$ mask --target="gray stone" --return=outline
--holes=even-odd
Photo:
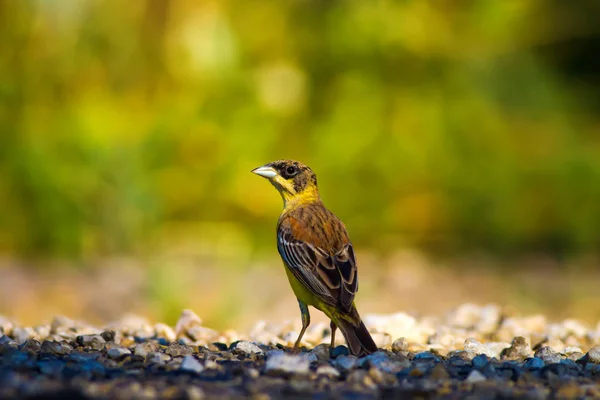
[[[164,353],[158,352],[150,352],[146,358],[147,362],[156,364],[163,365],[170,361],[173,358],[169,355]]]
[[[107,352],[108,357],[112,359],[120,359],[125,356],[131,354],[131,352],[129,349],[121,347],[111,347]]]
[[[347,371],[352,369],[356,367],[358,363],[358,361],[357,357],[350,355],[343,355],[338,357],[337,357],[335,361],[334,360],[334,365],[342,370]]]
[[[191,355],[186,355],[188,356],[185,356],[181,364],[180,370],[181,369],[182,370],[196,372],[194,373],[199,373],[203,371],[204,367],[195,357]]]
[[[340,376],[340,372],[337,369],[330,365],[319,365],[321,366],[317,367],[316,374],[322,376],[326,376],[332,378],[336,378]]]
[[[285,353],[282,351],[270,351],[267,360],[265,367],[265,372],[272,374],[306,374],[309,372],[310,362],[309,358],[305,355],[294,355]]]
[[[529,358],[524,364],[525,369],[540,369],[544,367],[544,362],[541,358],[537,357],[531,357],[533,358]]]
[[[95,335],[81,335],[77,336],[76,341],[79,345],[90,348],[94,350],[100,350],[104,349],[106,342],[101,335],[93,334]]]
[[[392,344],[392,351],[395,352],[403,352],[408,350],[408,343],[406,339],[402,337],[403,338],[396,339]]]
[[[535,352],[534,356],[540,358],[547,364],[561,363],[562,357],[558,354],[551,348],[547,346],[544,346]]]
[[[0,335],[2,334],[7,335],[11,335],[14,327],[14,324],[7,318],[1,315],[0,316]]]
[[[177,343],[172,343],[165,351],[165,353],[170,355],[173,357],[175,357],[191,355],[193,351],[190,347]]]
[[[151,352],[154,352],[158,350],[158,346],[155,343],[151,342],[145,342],[139,344],[135,346],[134,350],[134,354],[138,356],[145,357]]]
[[[472,366],[477,369],[482,369],[486,366],[488,365],[489,361],[487,356],[483,354],[479,354],[481,355],[478,355],[472,359]]]
[[[526,338],[520,336],[516,336],[513,340],[510,347],[503,350],[501,354],[502,358],[505,358],[511,360],[521,360],[531,356],[532,351],[529,342]]]
[[[330,346],[327,344],[319,344],[309,352],[315,356],[317,360],[322,361],[328,361],[330,358]]]
[[[62,355],[70,353],[69,349],[63,347],[61,343],[53,341],[51,341],[45,340],[41,345],[41,352],[53,354],[58,355]]]
[[[465,381],[465,382],[473,384],[474,383],[485,381],[487,379],[482,373],[477,370],[472,370],[469,374]]]
[[[238,341],[233,348],[233,350],[241,353],[249,355],[252,354],[264,354],[264,351],[254,343],[247,341]]]
[[[16,343],[20,345],[24,343],[35,336],[35,332],[32,328],[28,327],[15,327],[12,332],[12,336]]]
[[[41,374],[57,377],[61,374],[65,366],[64,362],[57,360],[44,360],[38,362],[37,365],[40,370]]]
[[[590,349],[586,355],[588,357],[586,357],[589,363],[590,362],[596,364],[600,364],[600,347],[595,347],[591,349]]]

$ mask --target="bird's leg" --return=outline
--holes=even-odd
[[[301,313],[302,323],[302,328],[300,333],[295,343],[294,348],[297,349],[299,348],[301,340],[304,334],[310,323],[310,314],[308,308],[306,304],[299,300],[298,301]]]
[[[330,347],[332,350],[335,346],[335,334],[337,329],[337,325],[332,320],[330,324],[331,334],[331,342]]]

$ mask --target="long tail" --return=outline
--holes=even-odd
[[[355,325],[349,321],[339,318],[335,322],[345,338],[351,354],[359,357],[370,354],[378,350],[378,349],[362,320],[358,317],[359,324]]]

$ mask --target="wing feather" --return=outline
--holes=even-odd
[[[355,295],[358,288],[358,281],[355,257],[351,243],[346,243],[338,252],[331,254],[325,250],[306,241],[298,239],[289,225],[280,224],[278,228],[278,250],[286,265],[298,280],[320,299],[330,305],[338,307],[345,312],[350,312]]]

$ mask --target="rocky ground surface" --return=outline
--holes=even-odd
[[[230,331],[218,332],[206,327],[195,313],[185,310],[175,327],[149,323],[143,319],[131,316],[100,328],[59,316],[48,325],[26,327],[0,316],[0,398],[106,398],[141,399],[266,398],[293,397],[367,399],[385,397],[459,399],[519,398],[526,399],[565,398],[600,398],[600,325],[593,327],[573,320],[551,323],[542,316],[521,317],[509,316],[499,307],[466,304],[441,317],[415,317],[402,313],[387,315],[368,315],[364,319],[381,351],[360,359],[349,355],[340,335],[340,345],[329,351],[330,330],[326,324],[312,324],[305,337],[305,348],[297,353],[290,349],[299,329],[297,321],[280,324],[258,323],[247,335]]]

